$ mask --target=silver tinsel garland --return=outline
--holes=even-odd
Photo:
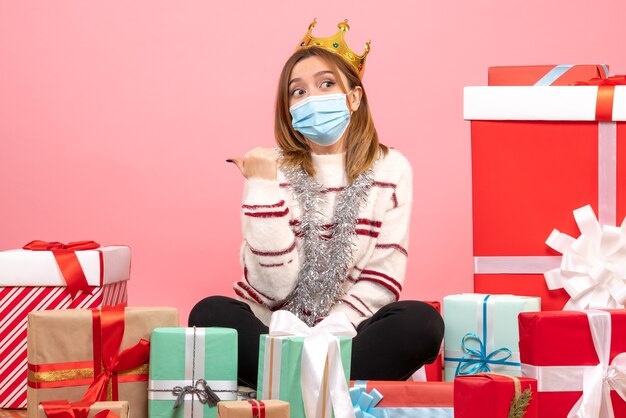
[[[326,204],[324,188],[301,167],[281,168],[289,183],[295,200],[301,205],[302,216],[298,231],[303,234],[303,250],[304,260],[300,270],[295,288],[287,298],[282,308],[290,311],[310,326],[314,325],[317,319],[327,315],[332,306],[343,296],[342,282],[347,278],[352,261],[355,244],[354,240],[356,224],[361,205],[367,201],[368,193],[373,183],[372,168],[361,174],[337,196],[336,204],[330,224],[330,229],[324,227],[325,220],[320,209]]]

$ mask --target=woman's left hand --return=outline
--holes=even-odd
[[[270,148],[256,147],[245,154],[243,158],[235,157],[226,160],[235,163],[245,178],[259,178],[269,180],[276,180],[277,176],[277,168],[279,155],[274,148]]]

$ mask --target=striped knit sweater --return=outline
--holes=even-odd
[[[346,313],[355,327],[363,320],[370,317],[383,306],[399,299],[406,271],[410,216],[412,203],[412,169],[407,159],[398,150],[390,149],[386,157],[380,156],[373,169],[374,183],[369,193],[367,203],[362,205],[356,227],[356,246],[349,274],[343,282],[344,295],[333,307],[329,313],[341,311]],[[254,178],[245,180],[241,218],[242,222],[243,242],[240,250],[243,278],[233,286],[238,298],[248,303],[256,316],[267,325],[273,310],[279,309],[284,300],[294,288],[300,267],[303,262],[302,237],[297,235],[297,229],[302,213],[282,172],[278,170],[277,180]],[[330,222],[338,193],[349,183],[344,169],[345,153],[324,155],[312,153],[312,160],[316,170],[315,178],[324,188],[328,206],[321,208],[326,220]]]

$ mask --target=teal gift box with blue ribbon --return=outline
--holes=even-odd
[[[489,372],[493,372],[516,376],[522,375],[519,354],[518,314],[522,312],[540,311],[541,299],[537,297],[507,295],[459,294],[445,297],[443,301],[445,326],[444,347],[444,380],[453,381],[455,376]]]
[[[157,328],[152,332],[151,343],[148,397],[150,418],[215,418],[217,414],[217,402],[221,400],[237,400],[237,331],[229,328],[176,328]]]

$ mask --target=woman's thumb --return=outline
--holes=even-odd
[[[244,173],[243,164],[243,160],[240,158],[236,157],[232,157],[226,160],[226,161],[234,164],[237,166],[241,173],[241,174],[245,176]]]

